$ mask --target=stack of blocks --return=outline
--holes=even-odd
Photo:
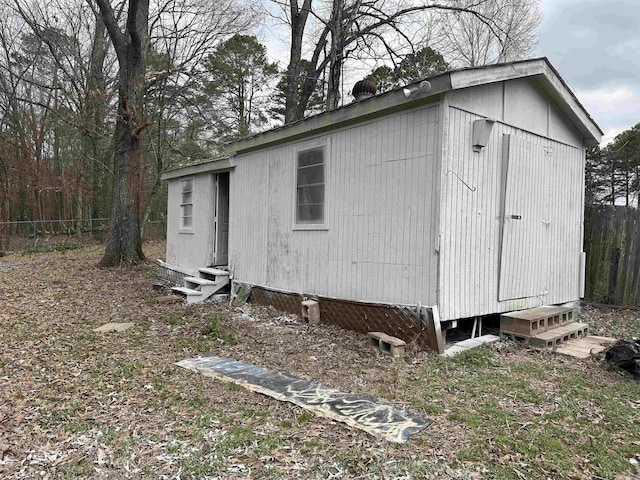
[[[546,347],[551,347],[588,334],[588,325],[584,323],[574,322],[572,309],[567,307],[543,306],[536,308],[513,312],[501,315],[500,326],[502,333],[533,346]]]

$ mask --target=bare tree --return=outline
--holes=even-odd
[[[116,53],[119,67],[118,82],[118,101],[114,139],[114,153],[115,175],[111,215],[111,226],[104,255],[100,263],[101,266],[114,266],[122,263],[135,264],[144,259],[141,236],[140,222],[143,204],[143,196],[146,180],[141,138],[143,131],[148,125],[144,117],[145,53],[148,40],[149,0],[129,0],[124,32],[120,27],[113,9],[108,0],[96,0],[109,36]]]
[[[144,238],[144,227],[154,211],[164,210],[165,204],[161,195],[162,191],[161,173],[166,168],[200,159],[204,152],[204,148],[184,148],[181,144],[186,132],[193,133],[195,125],[201,124],[213,126],[215,122],[198,97],[201,93],[203,80],[205,76],[204,59],[216,49],[222,41],[237,32],[247,30],[255,23],[257,16],[254,10],[237,0],[220,0],[213,2],[202,0],[171,0],[150,3],[149,38],[145,93],[147,118],[151,122],[145,140],[145,155],[147,159],[148,184],[142,224]],[[191,146],[199,141],[191,136]]]
[[[443,54],[451,64],[461,67],[476,66],[522,59],[530,57],[537,43],[537,30],[542,18],[539,9],[539,0],[487,0],[479,4],[474,0],[466,0],[466,8],[475,8],[482,16],[466,15],[456,12],[447,12],[431,24],[437,29],[439,40],[435,45]],[[495,29],[489,29],[483,19],[491,19]]]
[[[338,106],[340,80],[345,61],[355,52],[370,50],[380,56],[380,51],[389,57],[401,58],[413,42],[411,29],[406,27],[411,18],[431,12],[441,14],[449,12],[472,18],[484,26],[484,28],[506,45],[511,32],[504,29],[504,24],[481,9],[485,3],[498,0],[470,0],[467,4],[456,1],[436,3],[372,0],[332,0],[329,6],[322,4],[316,8],[312,8],[312,0],[304,0],[301,6],[297,0],[276,1],[282,7],[291,31],[290,56],[287,72],[285,123],[299,119],[304,116],[309,100],[326,68],[328,81],[327,88],[327,110]],[[309,42],[312,46],[306,63],[302,63],[304,43]],[[302,86],[298,88],[300,76],[304,78]],[[401,55],[399,44],[403,44],[405,50]],[[308,66],[303,71],[302,65]]]

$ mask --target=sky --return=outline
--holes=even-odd
[[[540,0],[543,19],[539,29],[539,42],[533,56],[548,58],[605,134],[601,145],[607,144],[618,134],[640,122],[640,0]],[[288,33],[280,26],[272,25],[261,32],[267,46],[272,61],[278,61],[282,66],[286,65],[288,54],[287,43]]]
[[[640,122],[640,0],[542,0],[541,5],[543,17],[539,32],[539,41],[535,56],[546,56],[569,85],[595,121],[605,133],[602,145],[612,140],[616,135]]]

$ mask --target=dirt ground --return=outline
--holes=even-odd
[[[359,478],[559,478],[558,472],[570,472],[570,478],[595,478],[596,472],[615,471],[618,478],[638,478],[635,466],[640,456],[640,434],[628,450],[628,437],[619,439],[622,464],[593,466],[598,452],[590,454],[591,464],[559,471],[543,458],[521,466],[525,453],[506,458],[504,452],[521,446],[495,446],[483,436],[486,427],[478,428],[467,418],[461,416],[471,383],[450,388],[447,378],[458,370],[469,373],[469,365],[448,363],[424,352],[410,352],[404,359],[393,359],[372,350],[365,336],[326,325],[307,327],[294,317],[255,304],[236,308],[223,304],[188,305],[158,302],[162,295],[151,288],[156,279],[153,259],[163,257],[164,243],[146,243],[147,263],[133,268],[96,269],[103,247],[99,245],[42,254],[9,254],[0,259],[0,478],[161,478],[165,479],[206,478],[307,478],[312,479]],[[299,376],[349,392],[371,394],[387,402],[436,420],[431,426],[404,445],[391,444],[343,424],[310,415],[301,408],[175,367],[175,362],[210,352]],[[481,368],[493,368],[498,361],[501,372],[521,364],[543,364],[554,372],[577,372],[587,380],[594,378],[612,390],[623,384],[634,395],[640,391],[627,376],[603,367],[598,359],[581,361],[533,350],[506,346],[486,353]],[[600,311],[586,309],[585,317],[597,335],[639,336],[638,311]],[[640,432],[640,395],[625,404],[630,431]],[[108,322],[133,322],[135,327],[120,333],[96,333],[94,329]],[[537,414],[528,412],[533,402],[514,398],[511,407],[514,418]],[[220,319],[223,335],[202,334],[213,319]],[[424,392],[433,377],[442,398]],[[566,458],[577,462],[580,450],[571,448]],[[540,379],[542,391],[560,388]],[[479,444],[486,461],[473,454]],[[504,470],[494,470],[493,463],[504,463]]]

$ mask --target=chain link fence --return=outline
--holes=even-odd
[[[111,219],[105,216],[104,218],[93,218],[82,222],[82,227],[78,230],[78,222],[74,220],[31,220],[9,221],[0,222],[0,250],[19,250],[28,247],[35,248],[44,241],[61,241],[78,240],[89,238],[100,242],[104,241],[108,233]],[[144,226],[144,238],[151,240],[164,240],[166,236],[166,223],[161,220],[149,220]]]

